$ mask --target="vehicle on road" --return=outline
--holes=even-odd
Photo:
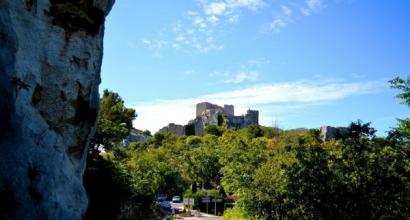
[[[179,196],[175,196],[172,198],[172,202],[177,203],[181,203],[182,201],[181,197]]]
[[[161,194],[157,196],[157,202],[160,202],[168,200],[167,199],[167,195],[163,194]]]
[[[169,201],[160,201],[156,203],[163,209],[166,210],[171,209],[172,206],[171,205]]]

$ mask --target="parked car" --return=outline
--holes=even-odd
[[[167,201],[167,195],[163,194],[161,194],[157,196],[157,202]]]
[[[171,205],[169,201],[160,201],[162,202],[157,202],[157,203],[162,209],[166,210],[171,209]]]
[[[175,196],[172,198],[172,202],[177,203],[181,203],[182,201],[181,197],[179,196]]]

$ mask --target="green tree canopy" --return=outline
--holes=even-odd
[[[106,149],[110,149],[128,136],[132,127],[132,122],[137,116],[134,109],[125,107],[124,102],[120,96],[116,93],[108,90],[104,90],[102,98],[100,100],[100,110],[97,125],[97,130],[92,143],[91,149],[97,149],[102,146]]]
[[[392,80],[389,81],[391,85],[392,88],[395,88],[401,90],[401,93],[397,95],[398,98],[402,100],[403,103],[409,106],[410,106],[410,77],[407,78],[407,80],[403,79],[399,77],[397,77]]]

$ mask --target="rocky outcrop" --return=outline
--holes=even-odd
[[[82,176],[84,171],[89,139],[94,133],[99,101],[98,90],[103,49],[104,20],[111,8],[114,0],[0,0],[0,7],[0,171],[0,219],[81,219],[87,208],[87,197],[82,184]]]

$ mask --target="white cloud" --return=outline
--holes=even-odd
[[[264,0],[226,0],[227,6],[229,8],[235,9],[236,8],[246,8],[250,10],[257,10],[266,6],[266,4]]]
[[[143,44],[147,44],[147,45],[151,44],[151,41],[147,39],[143,39],[142,42]]]
[[[374,81],[347,83],[337,82],[330,83],[326,81],[317,80],[313,82],[305,81],[281,83],[269,84],[250,87],[238,90],[226,91],[192,98],[171,100],[160,100],[152,102],[137,103],[134,107],[138,115],[137,119],[133,122],[135,127],[141,129],[147,129],[154,132],[171,122],[181,124],[185,124],[195,116],[195,105],[200,102],[207,101],[220,105],[227,104],[235,104],[236,114],[242,114],[250,107],[260,110],[260,122],[265,125],[270,125],[272,115],[282,115],[285,119],[287,110],[292,109],[302,109],[307,106],[324,104],[347,98],[355,95],[378,92],[384,86],[384,81]]]
[[[175,41],[180,42],[185,40],[184,36],[182,35],[178,35],[175,40]]]
[[[219,20],[220,19],[216,16],[211,16],[207,18],[207,22],[208,21],[213,24],[216,25]]]
[[[292,11],[289,7],[285,6],[281,6],[282,12],[287,16],[291,16],[292,15]]]
[[[308,16],[315,12],[317,12],[321,10],[324,6],[323,5],[322,0],[306,0],[305,3],[306,6],[300,8],[301,13],[305,16]]]
[[[256,81],[259,77],[259,74],[260,73],[252,71],[254,72],[241,72],[234,76],[233,78],[225,80],[224,83],[231,84],[229,83],[233,83],[236,84],[241,83],[248,80],[252,81]]]
[[[232,15],[226,20],[230,23],[235,23],[239,22],[239,15]]]
[[[308,5],[309,9],[315,10],[320,8],[322,7],[322,3],[321,0],[307,0],[306,3]]]
[[[212,50],[220,50],[224,48],[224,45],[217,41],[217,33],[225,31],[225,26],[239,21],[241,10],[247,10],[256,11],[267,5],[264,0],[197,0],[198,4],[198,10],[190,10],[184,13],[185,17],[170,27],[173,34],[170,38],[166,40],[167,44],[162,43],[159,40],[148,43],[142,42],[151,49],[159,49],[167,46],[172,48],[185,50],[185,52],[192,52],[192,50],[201,53],[206,53]]]
[[[183,16],[180,20],[166,28],[160,35],[157,40],[152,39],[149,43],[143,41],[143,44],[151,49],[155,48],[158,49],[166,47],[179,50],[190,53],[194,52],[205,53],[212,51],[220,50],[224,48],[223,37],[226,37],[228,32],[239,25],[239,21],[245,20],[254,15],[262,13],[272,14],[272,17],[254,25],[258,29],[264,32],[279,32],[286,27],[302,18],[321,11],[325,7],[324,0],[294,0],[288,1],[284,4],[270,0],[196,0],[196,7],[184,12]],[[261,19],[254,19],[254,21],[259,21],[267,16],[260,16]],[[214,39],[211,42],[206,40],[210,38]],[[245,13],[250,11],[259,13]],[[180,36],[184,37],[183,41]],[[162,43],[167,41],[167,44]]]
[[[222,15],[226,10],[226,4],[223,2],[214,2],[210,4],[205,6],[205,14],[208,15]]]
[[[275,19],[271,22],[270,26],[270,30],[271,29],[275,31],[279,31],[283,28],[287,26],[287,23],[282,19],[279,18]]]

